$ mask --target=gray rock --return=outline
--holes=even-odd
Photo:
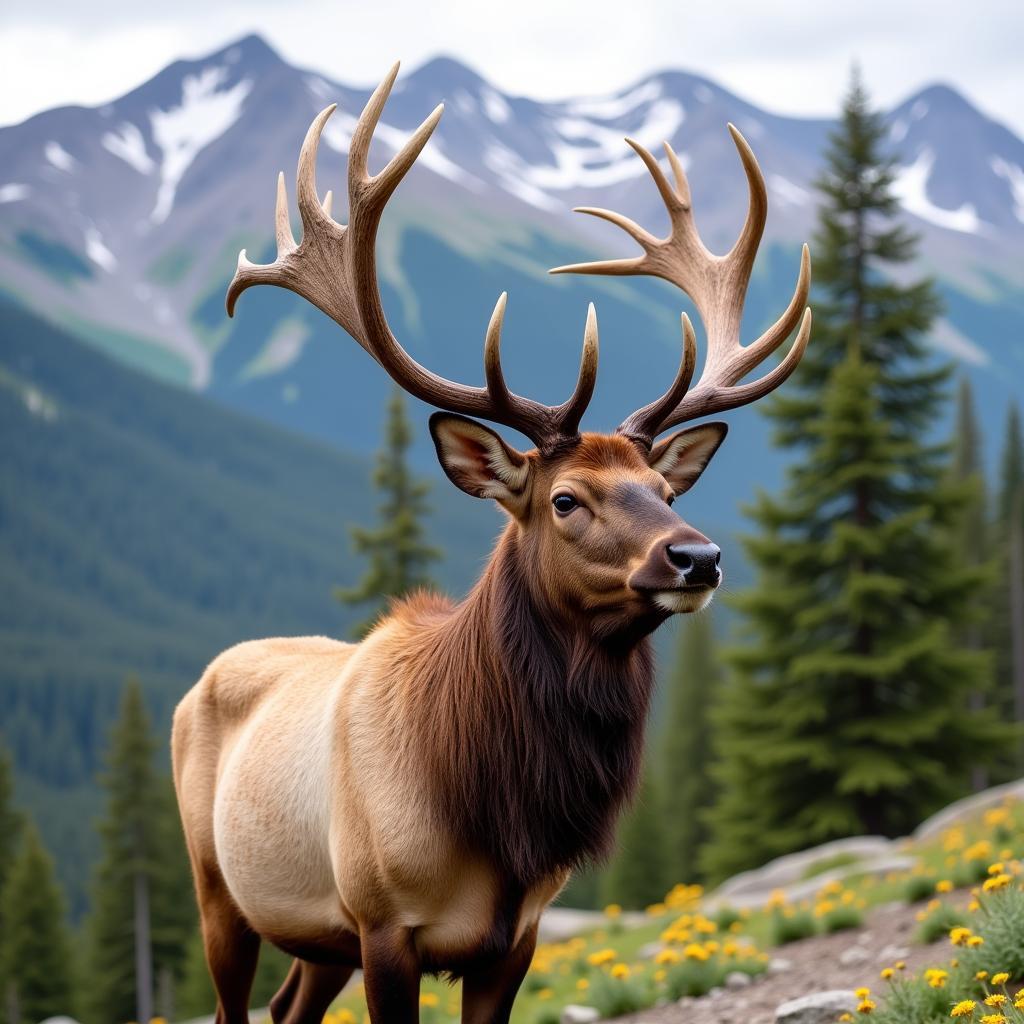
[[[842,952],[839,957],[839,961],[843,966],[848,966],[865,963],[871,959],[871,953],[862,946],[858,945],[847,949]]]
[[[1024,799],[1024,778],[1016,781],[992,788],[965,798],[950,805],[918,826],[913,835],[915,839],[927,839],[939,834],[950,826],[985,809],[997,806],[1007,799]]]
[[[750,985],[752,980],[749,974],[739,971],[729,972],[724,981],[726,989],[735,990],[745,988]]]
[[[771,958],[766,972],[770,975],[777,975],[791,970],[793,965],[790,960],[781,957]]]
[[[592,1007],[570,1004],[563,1008],[560,1019],[561,1024],[593,1024],[600,1021],[601,1017],[598,1011]]]
[[[890,963],[894,961],[906,959],[910,952],[909,947],[899,946],[890,944],[884,947],[879,953],[877,958],[879,962]]]
[[[838,1016],[844,1012],[856,1012],[857,1000],[852,991],[842,990],[833,990],[808,995],[782,1004],[776,1009],[775,1024],[834,1024]]]

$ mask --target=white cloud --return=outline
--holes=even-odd
[[[411,67],[438,53],[451,53],[475,67],[507,92],[544,97],[600,95],[621,89],[652,69],[671,67],[699,71],[764,107],[781,112],[824,116],[835,111],[853,60],[859,60],[875,99],[889,105],[934,79],[950,80],[981,107],[1024,133],[1024,110],[1016,100],[1024,89],[1018,43],[1024,29],[1024,8],[1014,0],[978,0],[966,20],[960,9],[926,0],[863,0],[858,4],[822,4],[810,9],[803,0],[781,0],[773,4],[728,0],[712,5],[680,4],[675,0],[635,0],[627,8],[583,0],[525,0],[500,12],[475,0],[444,0],[425,9],[411,0],[360,4],[330,0],[221,0],[179,0],[173,5],[142,5],[126,0],[49,0],[47,4],[15,5],[5,15],[0,61],[19,88],[0,91],[0,122],[9,122],[59,102],[99,103],[133,87],[177,56],[203,54],[249,31],[261,31],[291,61],[348,82],[374,83],[397,55]]]

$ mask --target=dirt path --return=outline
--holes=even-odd
[[[862,929],[808,939],[779,948],[773,955],[790,967],[756,980],[747,987],[640,1012],[620,1019],[638,1024],[773,1024],[775,1009],[784,1001],[815,992],[836,989],[853,989],[866,984],[876,992],[885,989],[878,972],[898,958],[906,960],[908,971],[915,971],[927,966],[939,965],[950,957],[950,946],[944,941],[925,947],[912,945],[911,937],[916,926],[915,915],[919,907],[891,905],[873,910]]]

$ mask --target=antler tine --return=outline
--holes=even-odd
[[[571,397],[553,412],[563,435],[574,435],[593,395],[596,383],[599,355],[598,327],[594,303],[589,303],[580,366],[576,386]]]
[[[683,351],[675,379],[663,396],[630,415],[619,428],[619,432],[642,441],[649,448],[655,436],[663,429],[662,424],[681,401],[689,389],[695,371],[697,355],[695,331],[688,316],[685,312],[681,314],[683,340]]]
[[[277,184],[277,189],[275,213],[275,230],[278,258],[292,251],[297,247],[291,227],[286,186],[283,172],[279,172]]]
[[[654,154],[634,140],[626,140],[645,163],[669,214],[671,229],[667,237],[659,240],[630,219],[611,211],[585,207],[579,211],[605,219],[623,229],[643,250],[642,256],[557,267],[551,273],[568,273],[658,276],[676,285],[694,301],[704,323],[708,349],[702,374],[693,392],[687,393],[693,375],[692,326],[684,325],[684,360],[672,386],[661,398],[628,417],[618,429],[649,445],[660,431],[688,419],[755,401],[783,382],[800,360],[809,338],[810,312],[804,313],[810,286],[810,254],[804,245],[798,280],[792,299],[781,317],[752,344],[745,347],[739,341],[745,294],[767,217],[767,188],[757,160],[742,134],[730,123],[729,130],[747,177],[749,196],[745,223],[732,249],[724,256],[716,256],[705,247],[694,222],[689,184],[681,161],[668,142],[663,146],[676,183],[672,185]],[[791,333],[804,314],[799,335],[783,363],[759,380],[741,386],[736,383],[767,358]]]
[[[484,364],[487,389],[496,404],[504,408],[510,408],[513,403],[513,396],[505,381],[501,364],[500,349],[503,320],[507,302],[507,292],[502,292],[492,313],[485,335]]]
[[[319,143],[324,126],[337,108],[337,104],[331,104],[319,113],[309,127],[301,148],[297,166],[296,179],[297,202],[304,232],[313,231],[319,225],[328,223],[329,219],[324,212],[316,189],[316,166]]]

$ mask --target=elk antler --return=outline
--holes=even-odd
[[[676,181],[673,188],[653,155],[637,141],[626,140],[646,164],[669,213],[671,229],[667,238],[660,240],[624,215],[598,208],[581,208],[577,210],[615,223],[640,245],[644,254],[637,257],[571,265],[553,269],[551,273],[658,276],[678,286],[694,301],[706,329],[708,350],[701,377],[691,392],[689,388],[697,356],[693,329],[687,316],[683,314],[683,357],[674,382],[662,397],[630,415],[617,430],[649,446],[657,434],[679,423],[753,402],[772,391],[788,378],[801,359],[809,339],[812,313],[806,305],[810,283],[809,247],[803,246],[799,275],[794,295],[783,315],[750,346],[740,344],[740,328],[746,291],[767,215],[767,191],[757,160],[740,132],[730,123],[729,129],[748,179],[750,198],[746,221],[737,242],[726,256],[716,256],[705,247],[694,224],[688,180],[676,154],[668,143],[663,144]],[[777,349],[800,321],[800,327],[795,342],[781,363],[761,378],[742,384],[737,383]]]
[[[440,409],[477,416],[518,429],[541,447],[576,433],[595,386],[598,356],[598,333],[593,305],[589,307],[579,374],[573,396],[555,408],[513,394],[505,383],[500,360],[500,336],[507,295],[500,295],[487,329],[485,348],[485,389],[452,382],[428,370],[408,355],[392,333],[383,310],[376,271],[375,236],[385,205],[426,144],[443,114],[440,104],[377,175],[368,173],[367,159],[373,134],[398,72],[397,62],[366,104],[352,134],[348,163],[349,224],[343,227],[331,218],[331,193],[320,203],[315,182],[316,155],[321,134],[336,105],[323,110],[310,125],[297,162],[297,200],[303,227],[302,243],[296,244],[291,230],[283,172],[278,179],[276,217],[277,259],[267,266],[250,263],[243,249],[226,297],[227,313],[232,316],[238,296],[251,285],[272,284],[298,293],[344,328],[405,391]]]

